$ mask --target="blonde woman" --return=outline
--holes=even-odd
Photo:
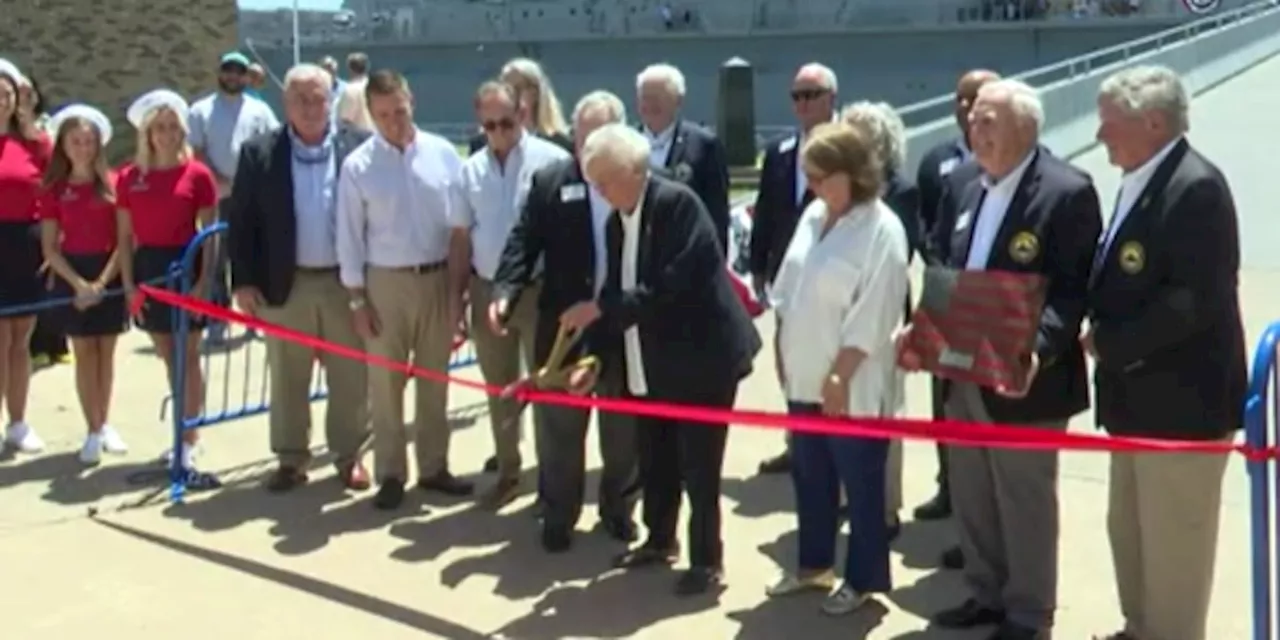
[[[499,80],[512,86],[516,91],[518,97],[525,128],[536,135],[553,143],[573,154],[574,147],[561,103],[549,79],[538,62],[527,58],[516,58],[506,62],[499,75]],[[486,141],[484,134],[480,132],[470,140],[470,153],[485,147]]]
[[[901,321],[901,302],[907,294],[907,242],[899,218],[879,199],[885,175],[873,142],[861,130],[840,122],[816,126],[801,152],[801,167],[817,199],[804,210],[774,284],[777,306],[778,375],[792,415],[883,416],[890,414],[900,393],[892,336]],[[885,480],[889,441],[884,439],[795,433],[792,445],[792,465],[799,533],[798,568],[767,590],[772,597],[816,589],[829,591],[821,611],[830,615],[848,614],[866,604],[872,594],[890,590],[889,531],[886,521]],[[849,538],[843,580],[837,581],[834,569],[840,489],[848,495]]]
[[[126,116],[138,132],[135,161],[120,172],[116,191],[119,214],[117,218],[121,246],[133,248],[120,253],[124,287],[131,298],[137,284],[165,276],[173,262],[180,259],[185,248],[197,234],[197,229],[214,223],[218,196],[216,180],[210,169],[195,159],[187,141],[187,102],[173,91],[157,90],[141,96],[130,107]],[[202,320],[194,318],[184,346],[174,344],[173,310],[169,306],[149,300],[139,315],[138,326],[148,333],[172,380],[176,349],[186,349],[185,370],[182,374],[185,384],[184,417],[197,417],[203,403],[203,382],[198,350]],[[195,294],[206,298],[216,247],[206,247],[196,267]],[[194,468],[194,451],[199,432],[193,430],[186,433],[184,450],[171,454],[181,456],[182,465],[190,473]]]
[[[116,203],[114,178],[106,163],[103,150],[113,136],[110,122],[101,111],[86,105],[72,105],[64,108],[48,123],[55,136],[54,150],[42,184],[44,189],[40,210],[43,257],[58,279],[57,296],[75,300],[65,311],[65,328],[75,356],[76,387],[88,431],[79,455],[81,462],[91,465],[99,463],[103,452],[126,453],[128,448],[119,434],[107,422],[113,386],[114,360],[117,338],[128,326],[123,297],[103,294],[119,287],[119,260]]]

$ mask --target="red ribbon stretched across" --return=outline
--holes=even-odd
[[[652,417],[717,424],[727,423],[827,435],[930,440],[959,445],[1021,449],[1128,452],[1240,453],[1252,461],[1278,458],[1276,448],[1258,449],[1247,445],[1212,441],[1180,441],[1068,432],[1029,426],[1000,425],[950,420],[890,419],[884,418],[832,418],[820,416],[797,416],[757,410],[731,410],[643,400],[577,396],[565,393],[524,390],[517,393],[520,400]],[[503,388],[384,358],[355,349],[329,343],[313,336],[165,289],[144,285],[139,288],[142,295],[199,315],[237,323],[275,337],[387,369],[448,384],[455,384],[491,395],[502,394]]]

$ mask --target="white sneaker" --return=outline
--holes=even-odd
[[[37,453],[44,450],[45,444],[27,422],[15,422],[9,424],[6,432],[5,445],[23,453]]]
[[[98,433],[90,433],[86,437],[79,454],[79,459],[83,464],[90,465],[95,465],[100,463],[104,445],[104,440],[102,434]]]
[[[113,454],[124,454],[128,452],[128,446],[115,428],[109,425],[104,425],[101,431],[102,448],[105,452]]]
[[[821,610],[824,614],[832,616],[841,616],[851,613],[870,601],[870,596],[856,591],[841,581],[826,598],[821,606]]]
[[[200,444],[193,445],[195,446],[185,445],[182,447],[183,457],[182,465],[184,468],[191,469],[195,468],[195,461],[200,451]],[[173,449],[168,449],[162,454],[161,459],[166,466],[172,465],[173,459]]]

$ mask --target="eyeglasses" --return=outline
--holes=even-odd
[[[828,95],[829,90],[820,88],[810,88],[806,89],[798,89],[790,91],[790,95],[793,101],[798,102],[815,100]]]
[[[504,118],[497,120],[490,120],[484,121],[481,125],[484,131],[489,132],[493,132],[500,129],[504,131],[510,131],[516,127],[516,122],[510,118]]]

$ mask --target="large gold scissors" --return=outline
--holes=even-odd
[[[583,330],[561,324],[550,352],[544,365],[523,378],[505,387],[501,394],[502,398],[514,398],[521,391],[528,389],[545,391],[556,390],[567,390],[570,385],[570,378],[578,370],[586,369],[590,371],[590,379],[594,381],[600,372],[601,364],[598,357],[587,355],[570,364],[564,364],[570,352],[582,338]],[[528,402],[523,400],[509,423],[502,428],[511,428],[518,424],[521,415]]]

